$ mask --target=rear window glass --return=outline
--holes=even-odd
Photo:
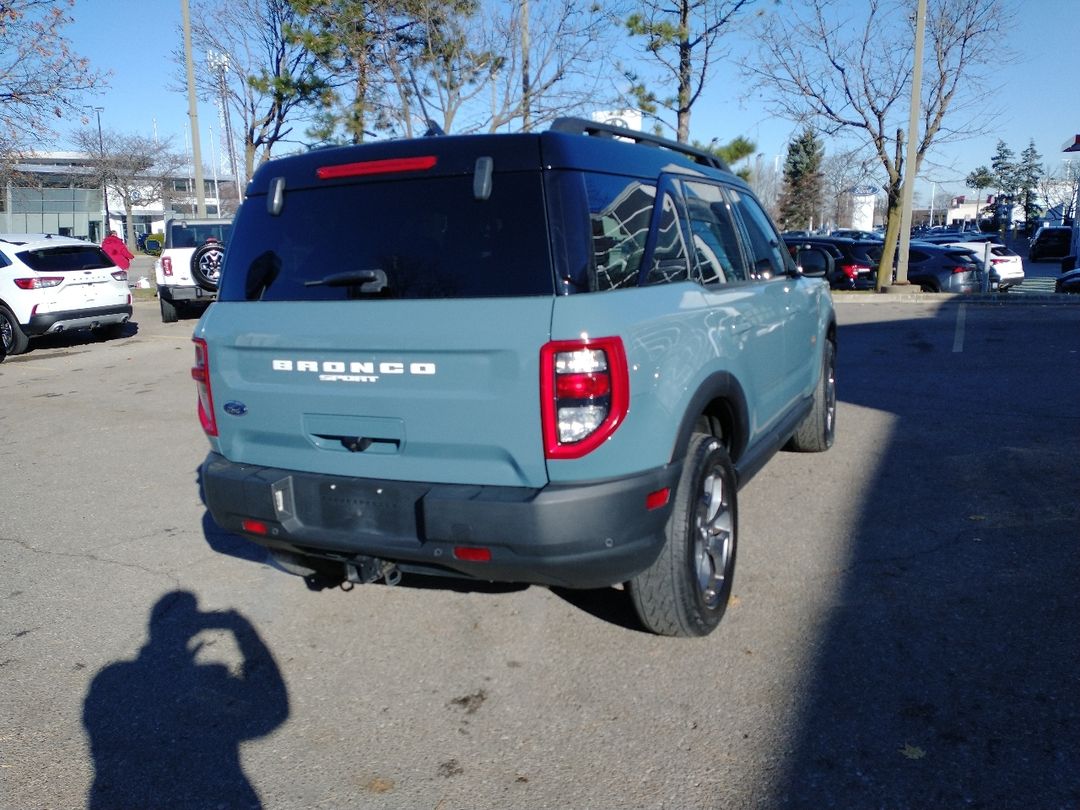
[[[232,223],[225,221],[219,223],[205,224],[192,224],[181,222],[175,222],[170,224],[169,243],[173,248],[191,248],[200,246],[212,237],[223,243],[227,244],[231,235]]]
[[[421,299],[505,297],[555,294],[540,172],[494,175],[490,199],[478,200],[474,198],[472,175],[372,182],[286,191],[280,215],[268,214],[265,197],[250,198],[241,208],[237,220],[237,238],[228,245],[219,294],[219,300],[307,301],[365,298]],[[377,277],[375,284],[361,279]]]
[[[20,260],[33,270],[40,272],[58,272],[108,268],[116,266],[98,246],[88,244],[82,245],[61,246],[22,251],[17,254]]]

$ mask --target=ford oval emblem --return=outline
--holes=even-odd
[[[236,401],[229,401],[223,405],[225,412],[233,416],[241,416],[245,415],[247,411],[247,407],[244,403]]]

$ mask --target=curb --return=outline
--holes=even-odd
[[[1056,294],[984,293],[963,294],[953,293],[919,293],[888,294],[832,291],[833,304],[856,304],[865,305],[907,303],[912,304],[950,304],[1067,306],[1080,304],[1080,295]]]

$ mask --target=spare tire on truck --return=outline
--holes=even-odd
[[[218,287],[220,272],[224,255],[225,246],[215,238],[211,237],[192,254],[191,265],[192,277],[200,287],[208,291],[216,291]]]

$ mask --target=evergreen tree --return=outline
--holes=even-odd
[[[1041,212],[1041,208],[1038,204],[1038,186],[1043,170],[1040,162],[1043,157],[1037,152],[1033,139],[1022,153],[1017,169],[1017,178],[1019,197],[1024,210],[1025,224],[1029,227],[1037,220]]]
[[[997,189],[998,193],[995,204],[997,228],[1007,227],[1011,222],[1011,212],[1017,198],[1019,185],[1017,165],[1015,161],[1015,154],[1004,141],[999,140],[995,153],[991,160],[991,167],[994,178],[994,185]]]
[[[820,214],[822,203],[824,146],[814,131],[807,127],[796,139],[789,144],[783,172],[783,181],[779,202],[780,226],[785,229],[805,229],[821,222]]]
[[[988,167],[984,166],[979,166],[968,175],[965,181],[966,186],[977,191],[976,212],[975,217],[977,226],[979,226],[981,221],[980,210],[983,190],[994,185],[994,175]]]

